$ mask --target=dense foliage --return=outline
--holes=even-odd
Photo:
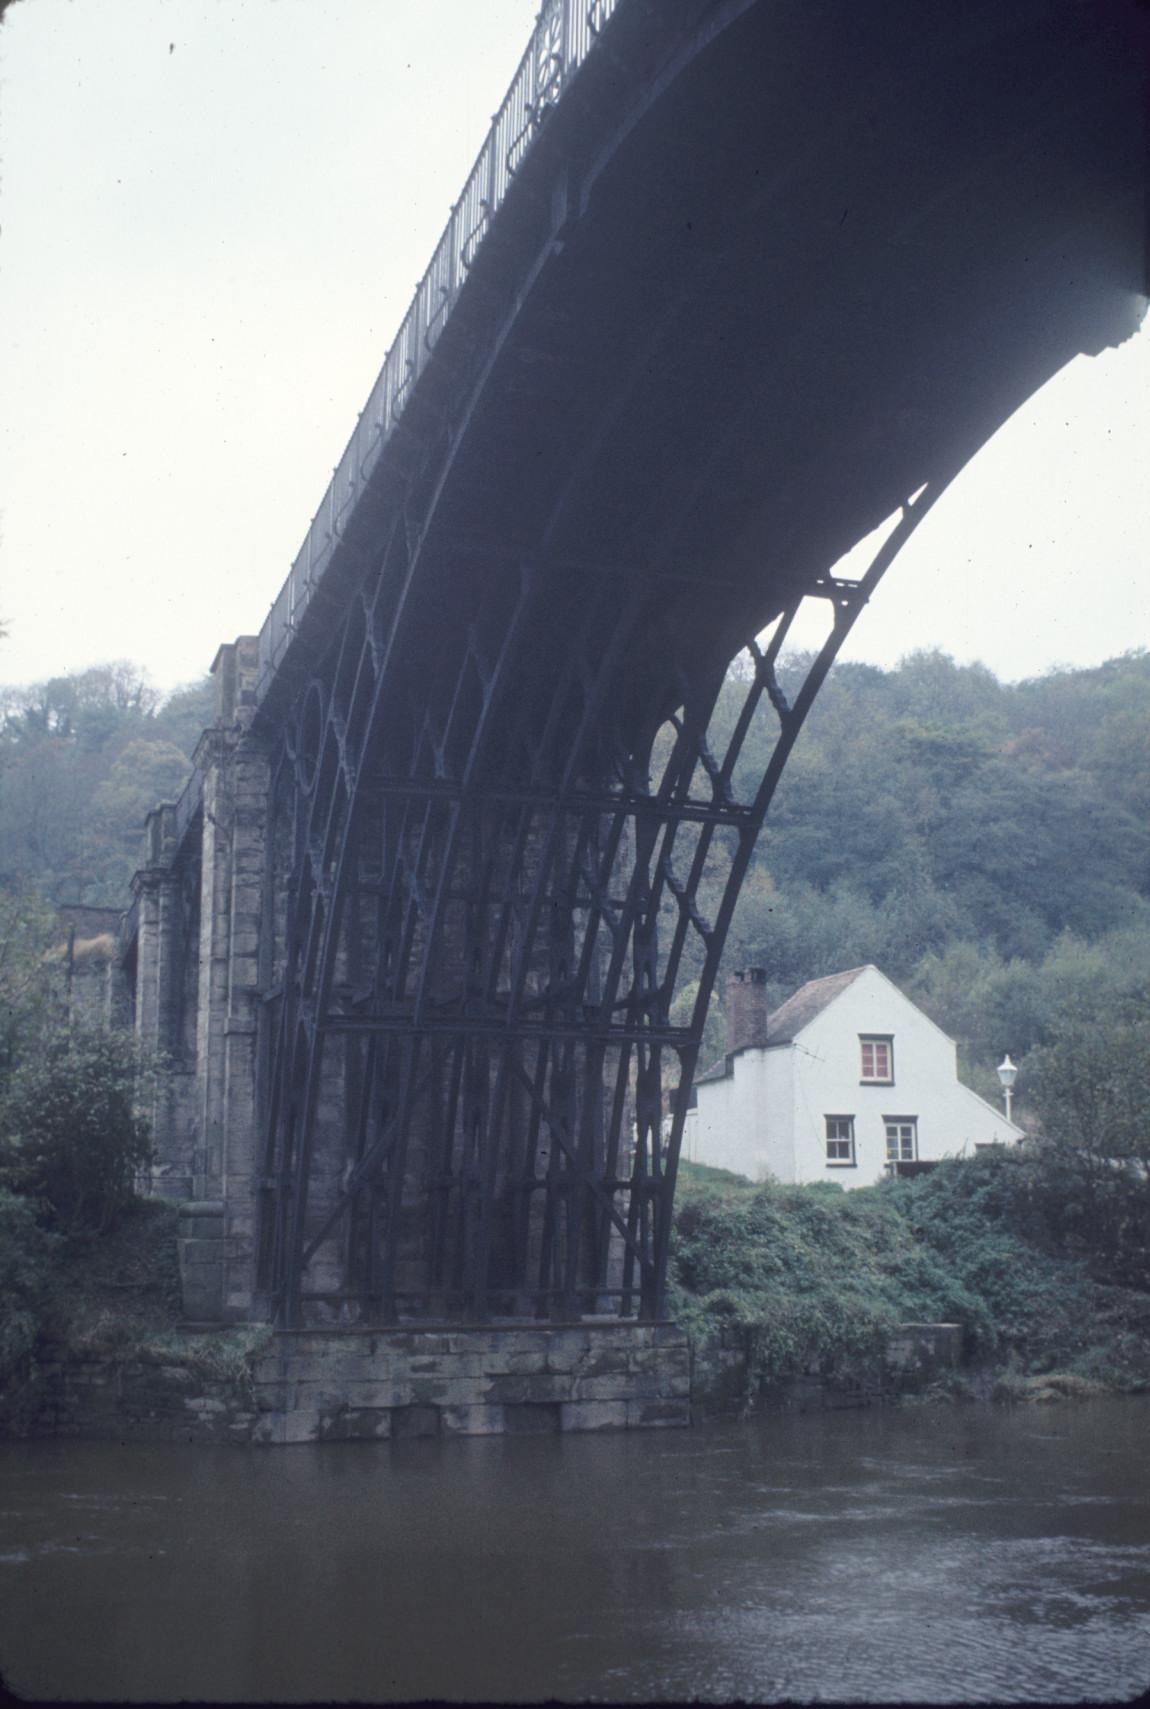
[[[73,1022],[44,1028],[32,1049],[19,1058],[0,1094],[0,1181],[35,1204],[48,1225],[65,1233],[105,1232],[134,1196],[135,1179],[151,1157],[148,1126],[135,1110],[141,1067],[133,1034]]]
[[[1090,671],[1057,671],[1033,681],[1004,686],[981,665],[963,666],[936,652],[911,655],[891,672],[860,664],[838,664],[821,691],[785,771],[741,897],[726,952],[726,967],[764,966],[775,1003],[812,977],[873,961],[959,1041],[962,1072],[976,1090],[998,1099],[993,1067],[1006,1050],[1018,1061],[1083,1020],[1108,1016],[1117,1006],[1146,1012],[1150,982],[1150,654],[1132,653]],[[765,721],[741,763],[747,779],[763,768],[772,734]],[[719,994],[707,1041],[712,1057],[724,1047]],[[720,715],[732,721],[744,687],[732,679]],[[708,881],[716,896],[728,850],[714,856]],[[1026,1064],[1019,1092],[1030,1099]]]
[[[909,1321],[962,1324],[967,1353],[976,1363],[1028,1373],[1057,1371],[1121,1388],[1150,1387],[1150,1270],[1147,1260],[1150,1202],[1144,1173],[1114,1174],[1100,1215],[1081,1203],[1076,1152],[1042,1146],[1023,1151],[992,1151],[943,1165],[927,1175],[846,1193],[834,1186],[795,1188],[701,1181],[689,1165],[677,1215],[672,1254],[672,1310],[704,1347],[726,1326],[742,1331],[751,1345],[754,1380],[776,1383],[813,1369],[834,1370],[873,1353],[891,1327]]]
[[[160,801],[174,799],[188,777],[190,755],[211,715],[211,684],[206,681],[176,692],[163,702],[136,667],[116,663],[28,687],[0,690],[0,888],[9,891],[31,885],[52,901],[123,906],[130,876],[140,862],[141,831],[146,813]]]
[[[59,932],[52,913],[33,893],[0,894],[0,1379],[29,1352],[54,1307],[62,1267],[77,1249],[106,1234],[134,1199],[134,1179],[149,1157],[148,1133],[136,1106],[143,1066],[132,1036],[68,1014],[57,949]]]

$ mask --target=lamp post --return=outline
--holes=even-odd
[[[1008,1123],[1012,1121],[1012,1091],[1018,1070],[1007,1053],[996,1071],[1002,1087],[1005,1105],[1005,1112]]]

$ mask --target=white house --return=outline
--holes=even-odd
[[[869,965],[808,982],[768,1016],[762,969],[736,974],[728,986],[728,1055],[698,1080],[684,1135],[684,1156],[693,1161],[728,1169],[759,1181],[769,1176],[787,1184],[836,1180],[846,1187],[869,1185],[887,1171],[971,1152],[980,1146],[1017,1141],[1023,1131],[957,1079],[957,1046],[876,967]]]

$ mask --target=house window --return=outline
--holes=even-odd
[[[893,1039],[889,1036],[865,1036],[860,1036],[861,1066],[861,1080],[865,1082],[893,1084]]]
[[[826,1129],[826,1162],[829,1167],[850,1167],[856,1164],[853,1116],[825,1116]]]
[[[888,1164],[915,1161],[917,1157],[917,1118],[904,1116],[884,1117],[886,1141],[886,1156]]]

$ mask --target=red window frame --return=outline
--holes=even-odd
[[[860,1035],[860,1080],[864,1083],[889,1085],[894,1083],[893,1060],[893,1038],[889,1035]]]

